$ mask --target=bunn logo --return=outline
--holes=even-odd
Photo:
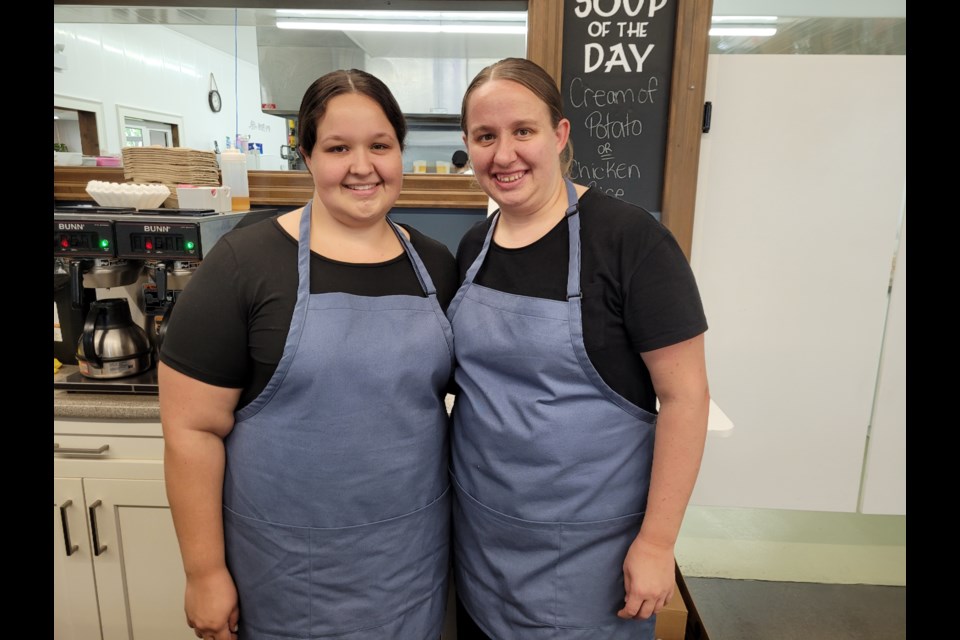
[[[143,226],[144,232],[163,233],[167,233],[171,230],[171,226],[146,225]]]
[[[58,230],[71,230],[84,231],[84,225],[77,223],[58,223]]]

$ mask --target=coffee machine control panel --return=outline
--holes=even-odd
[[[117,255],[122,258],[159,259],[199,259],[201,250],[199,229],[196,224],[116,222],[115,227],[117,242]]]
[[[54,256],[59,256],[81,258],[108,258],[115,256],[115,237],[112,223],[108,221],[64,220],[53,220],[53,231]]]

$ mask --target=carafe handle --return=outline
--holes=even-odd
[[[83,357],[98,368],[102,368],[103,364],[102,360],[96,352],[94,341],[96,321],[101,313],[104,309],[94,304],[91,307],[86,317],[80,344]]]
[[[170,302],[165,308],[159,327],[157,331],[156,342],[157,357],[159,361],[159,352],[168,328],[168,324],[175,302]]]
[[[154,279],[156,287],[156,292],[159,304],[163,304],[166,298],[167,290],[166,263],[160,262],[156,266],[154,273]]]
[[[70,262],[69,268],[70,272],[71,291],[72,305],[73,309],[78,310],[82,309],[84,300],[82,281],[82,273],[86,271],[90,264],[89,260],[75,260]]]

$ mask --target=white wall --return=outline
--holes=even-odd
[[[736,425],[731,437],[709,440],[692,505],[856,512],[887,313],[890,272],[896,249],[905,192],[905,113],[906,69],[904,56],[818,56],[710,55],[705,98],[713,103],[712,129],[702,140],[692,257],[710,326],[707,336],[707,362],[713,398]],[[905,470],[905,452],[894,444],[886,460]],[[871,470],[899,481],[898,468]],[[905,432],[905,422],[896,422],[896,428]]]
[[[117,106],[169,115],[182,119],[180,146],[212,152],[214,139],[223,148],[226,137],[234,138],[237,133],[248,136],[251,142],[262,142],[265,154],[278,154],[286,139],[284,118],[262,114],[258,70],[256,65],[240,60],[236,64],[233,56],[166,27],[153,25],[78,24],[54,24],[54,43],[65,45],[63,54],[67,60],[67,70],[54,73],[54,96],[60,96],[102,104],[101,154],[118,154],[122,148]],[[223,100],[223,109],[214,114],[207,106],[211,72]],[[255,40],[254,27],[241,27],[241,41]],[[233,27],[202,27],[206,29],[233,31]]]

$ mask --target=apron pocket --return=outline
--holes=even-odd
[[[511,517],[487,507],[468,494],[455,480],[456,498],[454,509],[455,565],[463,579],[457,582],[457,590],[469,610],[482,618],[485,611],[504,611],[509,626],[528,624],[589,629],[607,626],[622,626],[616,613],[624,603],[623,561],[642,524],[643,514],[639,513],[595,522],[575,523],[552,523],[528,521]]]
[[[555,625],[557,616],[556,574],[560,533],[558,525],[526,521],[511,517],[488,508],[464,491],[455,481],[457,492],[454,509],[455,564],[458,577],[457,590],[469,611],[483,619],[488,611],[502,614],[507,625],[514,629],[530,626]]]
[[[448,487],[443,495],[427,507],[401,517],[360,526],[334,529],[311,529],[312,606],[314,611],[310,637],[378,627],[391,621],[416,606],[424,604],[431,598],[445,598],[449,553],[449,528],[450,496]]]
[[[560,548],[557,569],[558,627],[591,628],[617,622],[616,612],[624,605],[623,561],[642,524],[643,514],[639,513],[596,522],[560,524],[559,543]]]
[[[310,560],[308,552],[310,547],[309,529],[279,526],[242,516],[224,507],[224,532],[227,563],[237,588],[242,622],[243,626],[267,634],[305,637],[309,632],[310,600]]]
[[[252,599],[271,602],[262,608],[271,626],[262,626],[250,618],[247,604],[241,601],[241,619],[252,626],[267,631],[281,627],[287,634],[308,637],[330,636],[380,627],[405,614],[415,617],[422,612],[423,624],[412,621],[412,626],[424,628],[424,635],[441,624],[443,608],[431,606],[431,598],[445,599],[448,569],[450,495],[449,487],[438,499],[426,507],[396,518],[357,526],[327,529],[282,526],[254,521],[255,526],[249,527],[250,519],[242,518],[245,526],[258,530],[268,527],[270,535],[260,543],[273,546],[273,537],[297,539],[298,559],[277,569],[284,574],[296,565],[296,576],[283,582],[273,581],[263,584],[248,572]],[[253,562],[247,555],[262,556],[263,552],[253,548],[241,557],[240,565],[263,563],[259,557]]]

